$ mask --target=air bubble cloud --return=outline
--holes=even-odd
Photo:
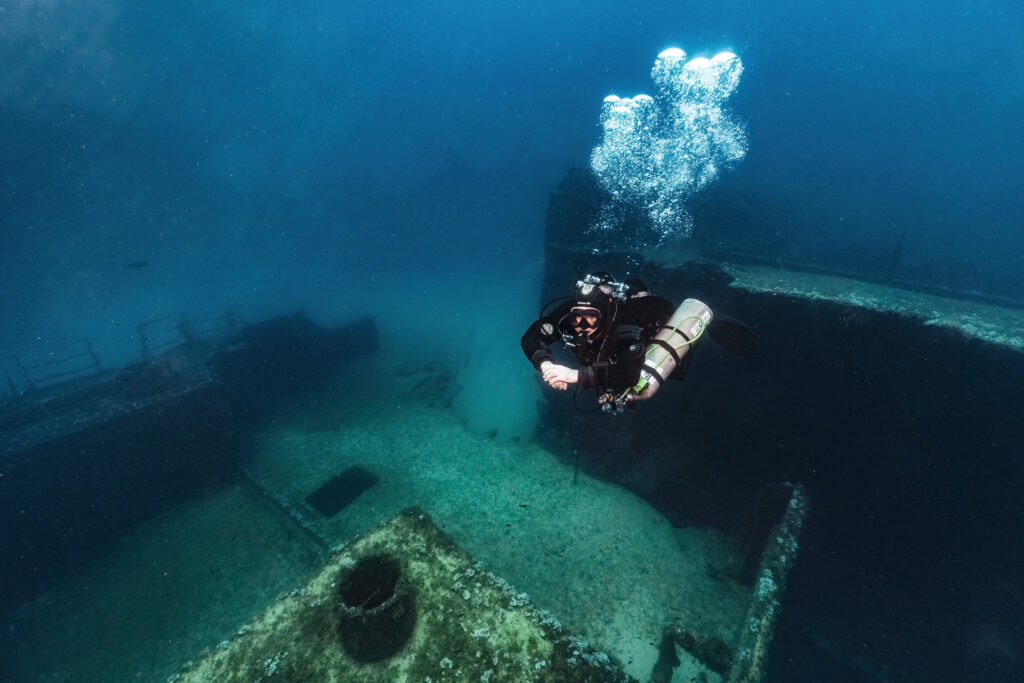
[[[743,123],[726,111],[726,100],[736,90],[743,67],[737,55],[725,51],[710,59],[699,57],[687,61],[685,51],[671,47],[658,56],[651,73],[658,92],[655,97],[642,94],[627,99],[612,95],[604,99],[601,112],[602,141],[591,153],[591,167],[600,185],[611,198],[602,208],[593,230],[612,234],[623,232],[627,216],[638,211],[649,217],[653,235],[631,234],[622,236],[634,246],[655,246],[672,236],[690,237],[693,220],[686,206],[690,198],[716,179],[721,169],[745,156],[747,149],[746,131]]]

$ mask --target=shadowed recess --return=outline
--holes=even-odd
[[[357,466],[353,466],[331,479],[304,499],[314,509],[326,518],[332,517],[353,502],[359,495],[373,486],[377,483],[378,477],[364,468]]]
[[[357,661],[371,663],[385,660],[400,652],[406,645],[415,627],[416,615],[413,598],[408,585],[402,578],[402,568],[394,559],[379,554],[361,560],[340,584],[339,637],[345,651]]]

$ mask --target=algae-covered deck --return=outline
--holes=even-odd
[[[759,265],[737,264],[726,261],[719,265],[732,279],[730,286],[752,292],[783,294],[813,301],[817,300],[912,318],[924,325],[945,327],[982,341],[1024,352],[1024,306],[1011,306],[983,301],[966,293],[949,292],[944,295],[913,290],[846,277]]]
[[[300,671],[334,671],[339,680],[391,681],[426,673],[433,681],[492,670],[492,680],[520,680],[524,670],[537,680],[593,679],[595,675],[643,680],[757,680],[763,672],[782,594],[806,508],[804,494],[796,487],[753,582],[744,576],[743,560],[731,539],[715,529],[676,527],[636,494],[573,469],[572,462],[538,444],[496,440],[469,430],[450,409],[433,401],[446,372],[433,365],[405,368],[384,350],[335,367],[326,386],[297,395],[270,413],[238,459],[244,478],[166,512],[123,539],[112,553],[19,607],[5,635],[6,669],[17,678],[96,680],[139,676],[158,680],[179,672],[194,679],[223,680],[226,669],[271,680]],[[359,663],[348,656],[339,631],[345,597],[334,588],[367,555],[386,555],[408,579],[418,617],[407,642],[391,656]],[[417,542],[383,543],[397,532],[411,505],[423,510],[403,533],[419,534]],[[426,551],[445,569],[427,582]],[[63,655],[51,652],[54,640],[76,644]],[[351,386],[375,386],[373,394],[349,391]]]
[[[683,662],[678,674],[704,675],[709,680],[755,680],[763,669],[786,576],[797,553],[796,540],[807,508],[805,495],[798,487],[791,490],[792,507],[772,521],[786,541],[764,553],[757,581],[745,581],[743,560],[733,541],[714,529],[676,528],[656,510],[632,492],[576,471],[566,459],[538,444],[498,441],[470,431],[447,407],[430,405],[429,392],[418,398],[415,388],[432,376],[439,381],[443,373],[431,365],[394,372],[397,362],[385,354],[348,369],[346,377],[353,387],[375,385],[379,390],[369,397],[342,390],[327,391],[285,413],[255,439],[253,452],[243,465],[249,478],[326,547],[336,547],[373,530],[411,506],[418,506],[473,560],[523,594],[533,610],[542,610],[567,631],[609,655],[617,667],[637,680],[650,680],[655,669],[670,676],[676,656]],[[325,485],[347,502],[356,491],[359,496],[341,508],[320,505]],[[385,668],[361,668],[367,680],[386,680]],[[537,680],[563,680],[550,671],[537,670]],[[465,673],[480,663],[466,660],[459,664]],[[336,484],[349,479],[354,489],[346,491]],[[431,678],[444,680],[445,671],[438,669]],[[358,477],[347,477],[357,467]]]

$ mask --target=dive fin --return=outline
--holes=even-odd
[[[740,321],[722,313],[716,312],[707,330],[713,340],[731,354],[745,356],[753,355],[756,351],[758,346],[758,339],[752,329]]]

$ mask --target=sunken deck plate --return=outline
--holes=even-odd
[[[378,481],[378,477],[362,467],[356,465],[347,469],[340,474],[332,478],[305,498],[306,503],[327,519],[333,517],[359,497],[362,493],[375,485]]]

